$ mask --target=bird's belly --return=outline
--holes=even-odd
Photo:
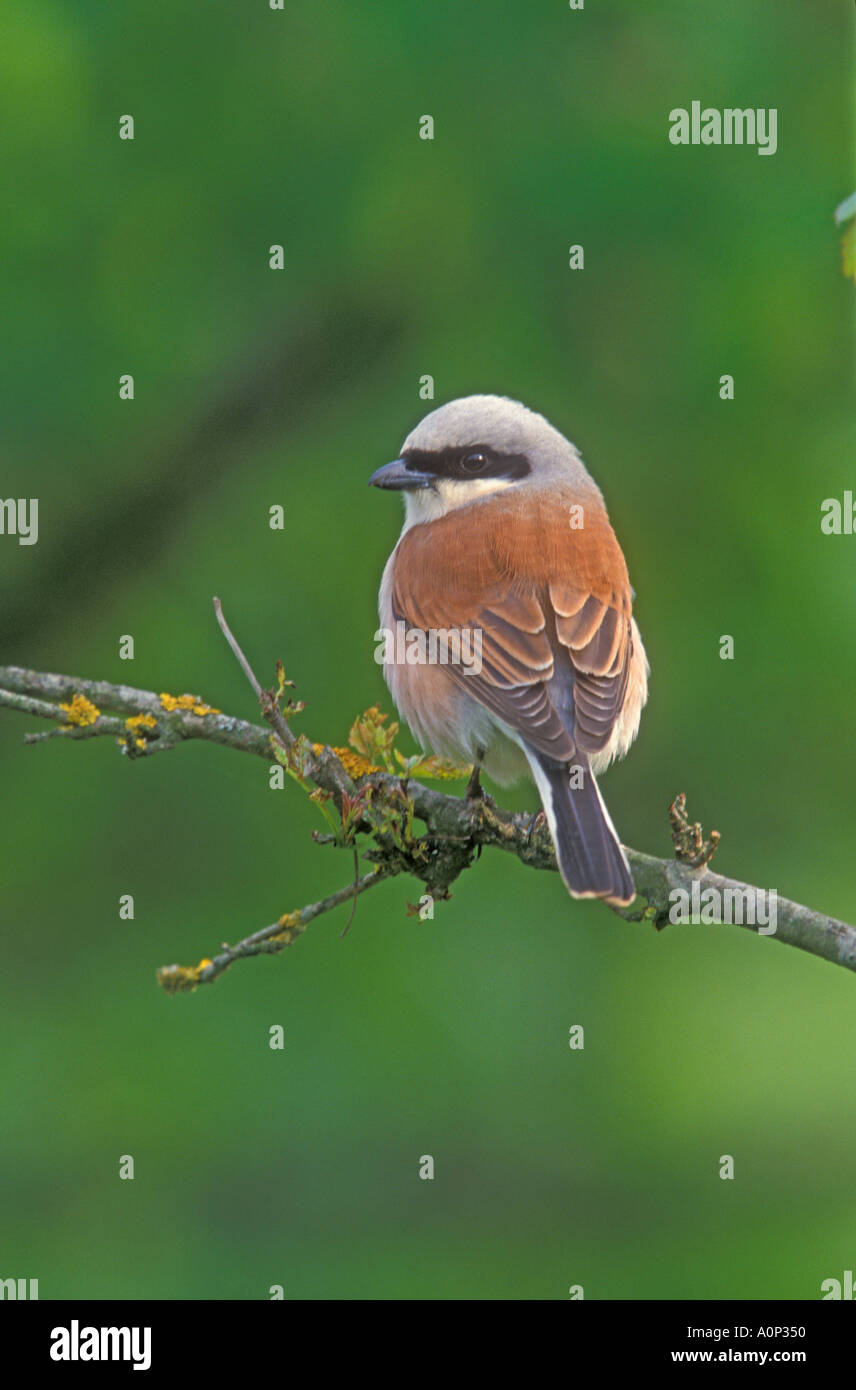
[[[442,665],[390,663],[384,666],[384,674],[396,706],[421,746],[455,762],[473,763],[484,751],[483,766],[486,774],[500,785],[506,785],[529,773],[528,765],[521,749],[504,731],[494,718]]]

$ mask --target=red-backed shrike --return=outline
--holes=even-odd
[[[624,905],[634,899],[633,877],[594,777],[633,743],[647,695],[648,662],[631,608],[633,595],[623,554],[608,519],[603,497],[573,445],[542,416],[507,397],[477,395],[450,402],[428,414],[406,439],[399,458],[374,472],[371,484],[404,492],[406,516],[402,534],[385,568],[379,597],[382,630],[407,636],[408,642],[389,642],[383,670],[396,705],[422,746],[450,759],[473,763],[502,785],[528,770],[534,778],[552,834],[562,875],[570,894]],[[451,637],[469,633],[466,649],[478,661],[443,660],[465,646]],[[425,660],[425,651],[441,652],[440,660]],[[427,635],[442,635],[431,647]]]

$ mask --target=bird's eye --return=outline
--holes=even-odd
[[[488,457],[483,451],[474,451],[465,455],[461,461],[461,467],[465,474],[470,475],[474,475],[479,473],[484,470],[488,463]]]

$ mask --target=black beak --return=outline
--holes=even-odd
[[[384,465],[375,471],[369,480],[369,485],[388,490],[416,490],[428,488],[436,481],[433,475],[408,467],[406,460],[400,458]]]

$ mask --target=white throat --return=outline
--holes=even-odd
[[[405,521],[403,530],[408,530],[412,526],[439,519],[456,509],[501,491],[513,485],[513,480],[504,478],[486,478],[463,481],[439,478],[435,486],[405,493]]]

